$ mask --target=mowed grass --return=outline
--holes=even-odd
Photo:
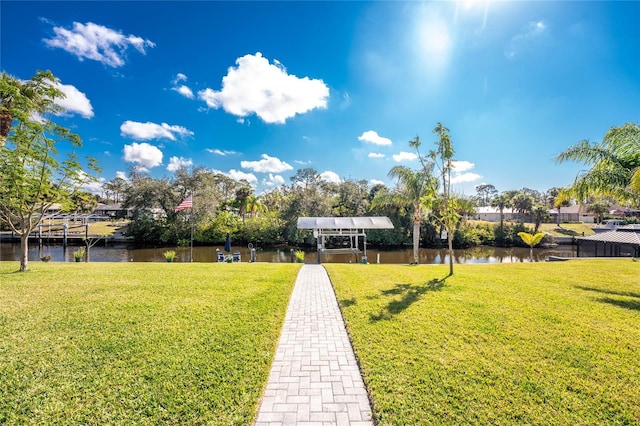
[[[466,424],[593,425],[640,424],[640,262],[621,260],[576,260],[563,262],[475,265],[456,265],[454,275],[445,279],[449,270],[447,266],[351,265],[325,264],[332,281],[373,403],[374,415],[379,425],[457,425]]]
[[[0,424],[179,424],[248,425],[255,419],[261,394],[267,379],[290,295],[300,264],[147,263],[31,263],[29,273],[16,273],[18,263],[3,261],[0,265]]]

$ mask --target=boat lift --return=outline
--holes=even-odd
[[[321,263],[323,254],[346,254],[353,253],[358,261],[359,249],[359,237],[363,237],[363,250],[362,263],[367,263],[366,243],[367,244],[365,229],[393,229],[394,227],[389,218],[385,216],[377,216],[373,217],[298,217],[297,229],[312,229],[314,237],[317,239],[318,263]],[[340,248],[326,248],[325,244],[328,237],[349,237],[349,246]]]

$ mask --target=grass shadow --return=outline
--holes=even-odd
[[[445,284],[447,277],[440,279],[435,278],[421,285],[413,285],[404,283],[396,284],[393,288],[381,291],[382,297],[389,297],[400,296],[400,299],[395,298],[388,303],[385,309],[381,310],[378,314],[370,315],[370,321],[375,322],[375,321],[388,320],[404,311],[421,298],[426,292],[440,291]]]

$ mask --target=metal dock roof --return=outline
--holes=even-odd
[[[395,227],[387,216],[375,216],[373,217],[299,217],[297,223],[297,228],[300,229],[392,229]]]

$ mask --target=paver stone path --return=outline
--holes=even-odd
[[[373,425],[371,408],[361,375],[344,324],[331,283],[323,266],[307,264],[300,269],[289,303],[283,328],[255,426],[287,426],[336,425],[369,426]]]

